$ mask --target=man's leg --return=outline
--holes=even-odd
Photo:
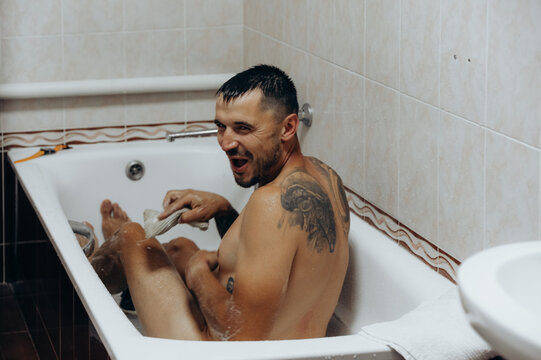
[[[193,255],[200,250],[198,246],[191,240],[184,237],[181,237],[174,239],[167,243],[162,244],[167,253],[169,258],[177,270],[183,280],[185,280],[185,267],[188,262]]]
[[[128,216],[122,216],[123,212],[117,205],[109,206],[110,202],[104,202],[102,208],[103,224],[114,223],[123,218],[124,222],[120,225],[120,230],[112,235],[110,250],[116,250],[116,254],[128,284],[137,313],[147,336],[192,340],[207,340],[206,332],[202,331],[200,320],[192,314],[190,302],[191,296],[179,274],[162,246],[155,238],[146,239],[143,228],[138,224],[129,222]],[[107,284],[108,277],[101,278]]]

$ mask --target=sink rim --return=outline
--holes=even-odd
[[[478,253],[469,258],[459,267],[457,280],[462,304],[471,325],[482,336],[497,350],[503,354],[511,348],[514,352],[506,354],[518,354],[514,351],[537,352],[537,357],[541,349],[541,320],[541,309],[538,317],[532,316],[532,309],[526,307],[515,298],[509,295],[498,280],[498,275],[502,268],[509,268],[508,264],[521,258],[535,254],[541,256],[541,241],[537,240],[497,246]],[[502,350],[501,345],[508,348]]]

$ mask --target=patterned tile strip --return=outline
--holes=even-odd
[[[456,272],[460,262],[433,244],[428,240],[419,235],[397,220],[384,212],[348,188],[346,188],[347,196],[350,208],[352,212],[398,243],[401,246],[420,259],[427,265],[454,283],[456,283]]]
[[[183,131],[211,129],[215,127],[212,121],[194,121],[186,123],[172,123],[149,125],[142,125],[92,128],[80,129],[73,129],[59,130],[12,133],[8,133],[4,134],[2,144],[5,149],[16,147],[25,147],[50,146],[64,143],[71,144],[92,144],[104,142],[116,142],[140,140],[152,140],[164,138],[167,131]]]

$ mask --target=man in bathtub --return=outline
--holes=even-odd
[[[349,210],[340,177],[322,161],[302,155],[296,133],[299,125],[297,96],[294,84],[286,74],[273,66],[259,65],[238,74],[223,85],[217,92],[215,123],[218,129],[218,142],[229,159],[234,178],[241,187],[257,186],[240,215],[226,199],[216,194],[193,190],[172,190],[167,193],[163,202],[164,210],[160,218],[165,218],[179,209],[187,207],[192,209],[182,214],[179,222],[205,221],[214,218],[222,239],[218,251],[202,251],[189,239],[179,238],[162,245],[154,238],[147,239],[141,225],[131,222],[119,205],[106,200],[101,204],[102,228],[106,241],[93,257],[91,262],[110,292],[115,293],[129,287],[138,316],[147,336],[192,340],[260,340],[323,337],[338,300],[348,265]]]

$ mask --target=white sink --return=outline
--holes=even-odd
[[[519,359],[526,359],[537,360],[541,359],[541,241],[533,241],[500,246],[483,251],[467,259],[460,267],[458,273],[458,284],[462,303],[470,323],[475,330],[498,352],[508,360]]]

